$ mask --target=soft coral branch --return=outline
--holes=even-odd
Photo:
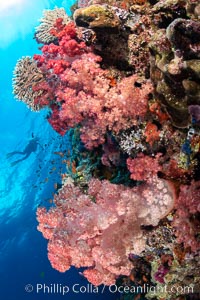
[[[133,159],[129,157],[127,160],[127,166],[131,174],[130,177],[131,179],[139,181],[146,181],[151,180],[151,177],[157,175],[158,171],[161,171],[161,166],[159,163],[159,159],[162,154],[160,153],[158,153],[155,157],[151,157],[142,153],[139,153],[136,158]]]

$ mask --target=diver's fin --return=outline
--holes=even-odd
[[[14,161],[16,162],[13,162],[9,165],[12,167],[16,165],[19,161]]]

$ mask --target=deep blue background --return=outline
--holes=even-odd
[[[52,8],[56,5],[60,6],[72,3],[74,1],[46,1],[16,0],[18,3],[16,7],[5,12],[0,5],[0,27],[1,32],[0,37],[0,125],[0,300],[21,300],[26,299],[30,300],[61,299],[117,299],[117,295],[109,292],[101,293],[102,287],[98,293],[80,293],[76,294],[72,292],[64,296],[57,294],[46,294],[42,293],[36,294],[35,288],[37,283],[52,284],[62,284],[70,287],[77,283],[87,287],[87,281],[79,275],[78,270],[73,268],[64,274],[52,269],[47,257],[47,242],[37,230],[37,223],[35,213],[38,205],[48,205],[54,191],[54,184],[60,181],[60,174],[62,170],[61,158],[53,152],[69,148],[67,135],[63,138],[53,131],[46,120],[47,111],[37,113],[31,112],[24,104],[15,100],[12,94],[12,72],[17,60],[23,56],[39,53],[38,46],[33,38],[34,27],[38,25],[38,20],[42,15],[42,8]],[[5,158],[7,153],[16,150],[23,150],[31,136],[32,132],[39,137],[42,146],[33,154],[29,158],[13,167],[9,164],[14,160]],[[28,284],[32,284],[35,290],[31,293],[27,293],[24,288]],[[22,3],[32,2],[31,7],[27,7]],[[15,8],[17,13],[15,16]]]

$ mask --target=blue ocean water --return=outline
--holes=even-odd
[[[118,297],[116,293],[107,289],[103,291],[101,286],[98,291],[92,291],[86,280],[79,274],[79,270],[72,268],[64,274],[52,269],[47,257],[47,242],[37,230],[36,209],[39,205],[48,206],[55,190],[55,184],[61,182],[61,174],[64,170],[60,156],[54,153],[70,148],[68,136],[61,137],[52,129],[46,120],[47,110],[39,113],[32,112],[22,103],[15,100],[12,94],[12,72],[17,60],[23,56],[39,53],[38,46],[33,38],[34,29],[42,15],[42,9],[64,6],[67,12],[73,0],[61,1],[50,1],[8,0],[4,3],[0,2],[0,113],[0,221],[0,300],[22,300],[69,299],[73,300],[80,299],[117,299]],[[27,159],[13,166],[10,164],[21,157],[14,156],[10,158],[6,157],[7,153],[14,151],[22,151],[26,146],[33,135],[39,138],[40,145],[35,153],[31,154]],[[65,295],[61,294],[65,285]],[[74,292],[71,288],[76,284]]]

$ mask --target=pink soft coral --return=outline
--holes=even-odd
[[[53,267],[61,272],[68,270],[71,265],[78,267],[88,267],[84,274],[92,284],[99,285],[103,283],[108,285],[114,283],[117,276],[121,274],[128,275],[132,267],[127,255],[131,253],[139,254],[144,248],[145,244],[145,240],[142,233],[141,225],[157,225],[160,219],[166,215],[171,209],[173,205],[173,194],[166,181],[153,177],[152,176],[151,181],[138,187],[131,188],[121,185],[111,184],[108,180],[101,181],[97,179],[92,179],[89,183],[88,193],[84,193],[77,187],[72,184],[66,184],[55,197],[55,206],[48,211],[43,208],[38,208],[37,213],[37,218],[39,222],[38,230],[42,232],[45,238],[49,239],[48,250],[48,257]]]
[[[89,149],[104,142],[104,136],[107,129],[118,133],[121,129],[125,129],[137,123],[137,116],[143,117],[147,110],[148,94],[152,91],[152,87],[150,83],[143,83],[142,88],[134,86],[138,78],[134,75],[123,79],[113,87],[110,86],[110,81],[107,77],[107,72],[101,69],[99,65],[101,58],[91,53],[87,54],[84,54],[73,62],[70,69],[66,69],[61,77],[64,84],[68,86],[67,91],[63,90],[62,94],[59,93],[59,98],[64,101],[60,114],[60,119],[67,121],[67,123],[75,125],[75,123],[81,122],[82,126],[82,132],[81,139]]]

